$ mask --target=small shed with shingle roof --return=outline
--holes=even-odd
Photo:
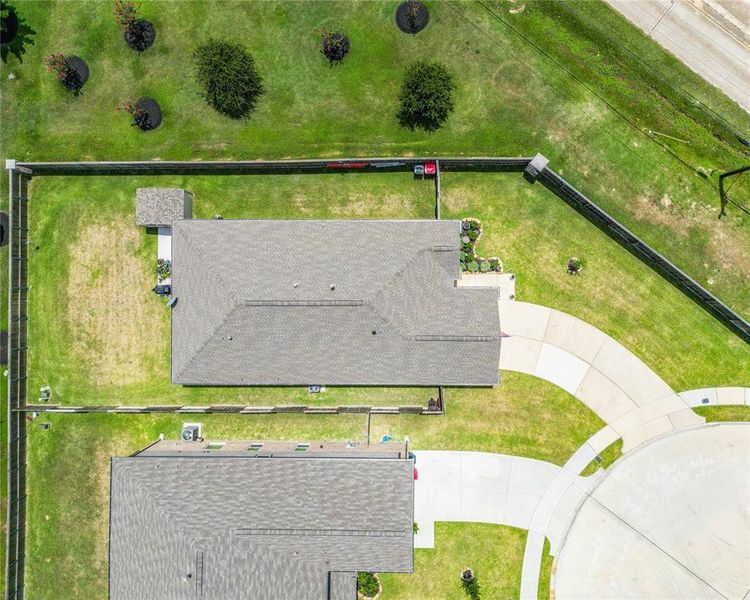
[[[150,227],[172,227],[174,220],[192,219],[192,194],[186,190],[171,188],[137,188],[136,193],[136,225]]]

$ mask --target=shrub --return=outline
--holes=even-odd
[[[473,257],[474,253],[473,245],[470,243],[464,243],[462,246],[462,250]]]
[[[61,53],[54,53],[45,58],[45,64],[49,72],[54,72],[57,78],[63,85],[67,89],[74,92],[78,92],[83,86],[84,82],[77,71],[71,67],[66,57]]]
[[[413,522],[413,533],[416,534],[417,534],[419,530],[419,526],[417,522]]]
[[[476,574],[472,570],[467,568],[461,573],[461,581],[463,589],[467,596],[472,600],[480,600],[480,588]]]
[[[475,261],[471,261],[467,263],[467,270],[472,273],[478,272],[479,268],[479,264]]]
[[[253,58],[241,44],[224,41],[210,40],[196,47],[194,55],[197,82],[202,88],[204,99],[217,111],[232,118],[246,118],[255,107],[259,98],[264,91],[261,76],[256,70]]]
[[[471,230],[480,230],[480,223],[476,221],[469,221]]]
[[[491,269],[490,262],[486,260],[482,260],[479,264],[479,268],[480,272],[485,273],[490,271]]]
[[[567,272],[570,274],[579,274],[585,265],[585,260],[575,257],[570,257],[567,262]]]
[[[159,280],[163,280],[171,276],[171,260],[158,259],[156,269]]]
[[[473,242],[474,240],[475,242],[478,237],[478,233],[477,231],[472,229],[468,233],[468,238]]]
[[[118,111],[122,111],[130,114],[133,118],[134,122],[133,124],[144,130],[151,128],[150,118],[147,111],[136,106],[134,101],[129,100],[122,103],[116,107]]]
[[[359,572],[357,579],[357,587],[359,592],[366,597],[372,597],[376,596],[380,588],[380,585],[378,580],[373,573],[367,572]]]
[[[337,62],[341,62],[348,53],[351,45],[349,37],[343,32],[326,30],[321,34],[323,42],[322,52],[329,61],[331,66]]]
[[[137,10],[133,2],[124,0],[115,0],[114,5],[114,13],[116,22],[124,29],[128,28],[133,24],[137,17]]]
[[[419,127],[429,131],[438,129],[447,118],[454,108],[452,93],[455,87],[452,77],[445,66],[439,63],[417,62],[409,67],[403,82],[400,97],[401,106],[398,117],[401,124],[412,129]]]
[[[495,271],[498,271],[500,268],[500,263],[499,259],[494,258],[489,260],[490,268]]]

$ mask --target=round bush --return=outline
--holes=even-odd
[[[367,572],[358,572],[357,583],[358,592],[364,596],[370,598],[376,597],[380,589],[380,585],[378,579],[373,573]]]
[[[129,47],[141,53],[152,46],[155,40],[156,32],[152,23],[144,19],[135,19],[123,31],[124,38]]]
[[[254,60],[241,44],[224,41],[210,40],[196,47],[194,54],[197,83],[201,86],[204,98],[217,111],[232,118],[246,118],[255,107],[264,90],[261,76],[256,70]]]
[[[444,65],[439,63],[417,62],[409,67],[403,82],[400,97],[401,107],[398,116],[401,124],[412,129],[419,127],[429,131],[438,129],[442,125],[454,108],[452,93],[455,88],[452,76]]]

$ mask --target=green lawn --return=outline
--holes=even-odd
[[[552,568],[554,559],[550,554],[550,543],[548,539],[545,539],[543,549],[542,561],[540,568],[540,573],[538,591],[538,600],[548,600],[551,596],[551,591],[550,587],[551,583]]]
[[[463,600],[468,598],[462,588],[460,577],[462,571],[467,567],[473,569],[479,584],[481,598],[488,600],[519,598],[523,556],[527,534],[525,530],[505,526],[477,523],[435,523],[435,549],[415,549],[415,571],[412,575],[387,573],[380,575],[383,589],[381,600]]]
[[[131,455],[164,433],[167,438],[177,437],[184,415],[70,415],[45,414],[29,425],[27,567],[27,592],[29,598],[58,598],[61,589],[68,598],[102,598],[106,592],[109,470],[109,457]],[[374,443],[386,432],[399,439],[408,433],[414,449],[452,448],[518,454],[562,464],[589,437],[603,425],[593,413],[567,393],[526,375],[508,373],[503,385],[492,392],[489,398],[452,390],[446,417],[421,417],[405,420],[373,416],[370,436]],[[443,524],[438,525],[435,552],[417,552],[418,576],[412,584],[406,576],[394,576],[388,598],[434,597],[423,588],[433,576],[448,583],[461,566],[446,561],[472,561],[483,579],[486,599],[492,590],[514,590],[518,585],[526,533],[506,527],[452,524],[462,534],[442,536]],[[301,440],[366,439],[366,415],[284,415],[200,415],[207,439],[284,439]],[[476,545],[471,541],[486,534],[486,543]],[[50,430],[39,429],[40,422],[52,422]],[[421,571],[431,563],[429,578]],[[433,565],[430,554],[440,557]],[[76,532],[73,537],[62,532]]]
[[[750,219],[735,209],[719,222],[716,173],[704,179],[696,171],[730,170],[748,162],[748,155],[717,122],[697,111],[671,83],[687,90],[744,132],[750,131],[750,117],[601,3],[525,2],[525,11],[511,15],[507,0],[427,2],[433,20],[417,37],[401,34],[392,22],[397,1],[261,2],[143,1],[142,14],[157,25],[157,44],[140,56],[125,46],[108,1],[13,1],[36,34],[21,63],[13,57],[0,69],[0,156],[26,160],[144,159],[238,159],[370,155],[548,155],[553,168],[742,314],[750,316]],[[52,384],[56,399],[67,404],[238,403],[423,403],[432,390],[336,389],[312,399],[304,389],[211,391],[169,385],[168,312],[150,292],[156,239],[133,226],[134,187],[158,184],[185,187],[196,193],[196,216],[431,218],[432,187],[403,175],[348,175],[321,177],[38,178],[32,185],[30,397],[40,385]],[[529,186],[516,175],[447,174],[444,179],[444,217],[477,216],[486,224],[479,251],[498,255],[517,276],[517,299],[549,305],[587,320],[625,344],[678,390],[720,385],[750,385],[750,348],[540,186]],[[46,433],[32,424],[29,441],[28,597],[99,598],[106,588],[107,457],[135,451],[161,432],[176,436],[180,417],[55,416]],[[373,420],[373,435],[410,436],[415,447],[471,449],[521,454],[561,464],[602,424],[588,409],[554,386],[509,372],[497,390],[448,390],[446,415],[440,418],[386,417]],[[457,574],[464,565],[476,568],[486,598],[517,595],[525,535],[520,531],[495,526],[440,524],[436,550],[417,552],[418,572],[413,578],[385,575],[387,598],[462,598]],[[211,36],[241,40],[254,54],[268,90],[250,120],[237,122],[218,115],[200,101],[189,58],[194,45]],[[396,122],[398,88],[406,63],[420,58],[441,59],[457,77],[456,110],[442,130],[431,133],[401,129]],[[202,418],[214,437],[361,438],[365,417],[215,417]],[[92,69],[81,97],[69,96],[42,66],[43,57],[57,51],[83,56]],[[165,113],[162,128],[144,135],[114,106],[142,94],[156,97]],[[341,26],[352,38],[352,51],[342,64],[330,69],[320,51],[317,30]],[[564,274],[567,257],[582,256],[588,263],[580,278]],[[689,146],[648,135],[650,129],[689,140]],[[747,182],[739,182],[732,193],[750,203]]]
[[[622,456],[622,451],[623,443],[622,439],[619,439],[600,452],[601,462],[597,462],[596,460],[592,460],[580,474],[582,476],[587,476],[591,475],[600,469],[607,469],[618,459]]]
[[[726,220],[717,221],[716,175],[707,180],[695,174],[697,168],[727,170],[747,163],[749,153],[714,122],[701,118],[679,92],[663,84],[666,75],[729,119],[741,131],[750,131],[750,117],[602,4],[588,2],[586,12],[567,2],[525,2],[525,11],[511,15],[508,2],[428,2],[432,18],[429,28],[417,36],[402,35],[392,22],[396,1],[300,2],[142,2],[142,12],[158,28],[156,45],[141,55],[126,48],[107,2],[94,0],[73,3],[17,0],[16,6],[37,33],[21,64],[11,57],[2,74],[12,71],[17,79],[0,78],[3,101],[2,154],[19,159],[245,158],[409,154],[527,155],[542,150],[571,181],[738,310],[750,315],[750,219],[734,209]],[[254,54],[268,90],[250,120],[239,122],[218,115],[201,100],[192,77],[191,53],[195,44],[211,36],[240,39]],[[434,133],[402,129],[396,119],[398,88],[406,64],[420,58],[442,59],[457,77],[456,110],[444,128]],[[44,56],[53,51],[79,54],[90,63],[91,77],[80,97],[71,97],[40,64]],[[148,94],[161,102],[165,119],[161,129],[143,135],[115,107],[124,100]],[[328,26],[345,28],[352,40],[352,50],[342,64],[330,69],[320,51],[317,31]],[[688,139],[689,145],[674,143],[670,153],[646,131],[653,130]],[[601,31],[635,50],[635,57],[606,43]],[[659,77],[644,73],[643,56],[659,68]]]
[[[750,421],[750,406],[744,406],[740,405],[736,406],[726,405],[728,406],[701,406],[694,409],[696,413],[706,418],[706,422],[737,421]]]

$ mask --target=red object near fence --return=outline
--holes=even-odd
[[[366,162],[330,162],[326,164],[326,168],[333,169],[360,169],[365,168],[370,164]]]
[[[429,163],[425,163],[424,168],[425,175],[432,176],[436,175],[436,163],[432,162],[427,162]]]

